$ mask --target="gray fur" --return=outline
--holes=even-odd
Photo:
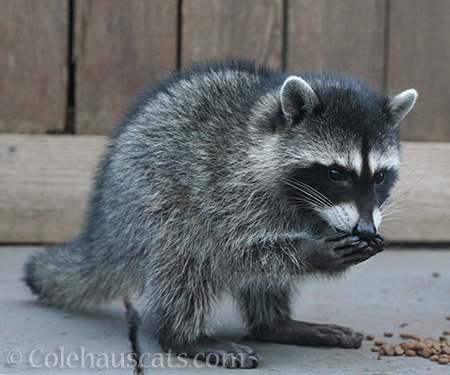
[[[145,298],[147,306],[144,318],[157,335],[164,348],[184,347],[212,334],[209,319],[211,308],[222,291],[227,290],[240,301],[252,332],[257,333],[288,319],[290,290],[299,279],[315,273],[336,274],[380,251],[383,247],[352,237],[336,238],[336,231],[313,212],[304,213],[284,198],[281,180],[284,172],[294,165],[310,165],[313,152],[337,152],[358,145],[358,139],[339,127],[334,134],[342,138],[317,136],[307,126],[294,128],[280,113],[280,87],[288,76],[256,68],[244,68],[224,65],[208,66],[168,81],[141,102],[112,137],[105,160],[100,167],[85,230],[79,239],[33,256],[26,265],[26,281],[42,302],[62,308],[81,309],[136,292]],[[348,78],[305,74],[305,78],[324,101],[328,91],[356,90],[356,96],[350,93],[351,108],[370,107],[365,91],[358,97],[359,83]],[[386,125],[376,143],[379,148],[398,146],[396,139],[388,134],[394,127]],[[326,134],[325,128],[317,134]]]

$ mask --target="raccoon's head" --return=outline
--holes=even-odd
[[[302,77],[290,76],[284,82],[279,93],[279,112],[278,123],[273,131],[277,133],[278,155],[282,163],[283,176],[281,180],[286,197],[301,210],[311,210],[334,229],[363,236],[369,238],[375,234],[382,220],[381,206],[387,198],[399,172],[400,162],[398,124],[412,108],[417,98],[417,92],[412,88],[392,97],[378,94],[372,88],[360,81],[346,76],[336,75],[310,74]]]

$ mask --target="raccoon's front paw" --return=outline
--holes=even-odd
[[[327,241],[332,244],[334,252],[340,260],[343,267],[358,264],[368,259],[378,253],[384,250],[385,242],[384,237],[380,235],[376,235],[367,241],[357,236],[351,235]]]

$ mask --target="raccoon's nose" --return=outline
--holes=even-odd
[[[376,228],[373,222],[369,222],[362,219],[358,222],[358,223],[353,229],[353,234],[359,235],[363,237],[364,238],[369,238],[373,237],[376,233]]]

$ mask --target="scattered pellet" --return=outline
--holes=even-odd
[[[392,337],[393,335],[393,333],[391,332],[384,332],[384,336],[388,337]]]
[[[421,350],[416,354],[418,354],[423,357],[426,358],[430,358],[432,354],[431,350],[429,348],[425,348]]]
[[[448,320],[450,320],[450,315],[445,318]]]
[[[370,341],[374,339],[375,337],[375,335],[371,334],[370,334],[366,336],[366,339]]]
[[[405,355],[410,357],[419,356],[442,364],[446,364],[450,362],[450,342],[446,336],[439,337],[439,340],[434,337],[424,337],[415,334],[401,333],[401,337],[410,339],[410,340],[395,344],[387,345],[385,340],[375,340],[374,344],[377,345],[372,348],[373,352],[378,352],[378,356],[400,356]],[[390,337],[388,332],[384,332],[385,336]]]
[[[433,271],[432,276],[436,278],[440,277],[440,273],[438,272],[434,272]]]
[[[396,345],[394,350],[395,354],[395,355],[400,356],[404,354],[405,352],[401,347],[400,345]]]
[[[442,333],[445,335],[450,335],[450,330],[446,330]]]
[[[381,355],[379,354],[378,353],[377,360],[381,360]]]
[[[423,339],[421,336],[414,334],[405,333],[401,333],[399,336],[402,338],[407,338],[414,339],[418,340]]]

